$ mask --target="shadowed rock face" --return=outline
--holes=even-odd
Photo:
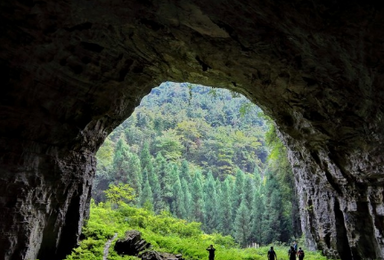
[[[5,0],[0,3],[0,80],[0,243],[0,259],[62,259],[76,244],[89,206],[91,182],[95,172],[95,152],[109,132],[130,115],[143,96],[163,81],[193,82],[211,86],[220,86],[240,92],[260,106],[274,119],[289,150],[289,155],[294,171],[301,207],[302,227],[310,246],[343,259],[384,258],[383,150],[384,130],[383,118],[384,40],[384,12],[381,6],[360,5],[352,1],[247,1],[139,0],[15,1]]]

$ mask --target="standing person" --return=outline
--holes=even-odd
[[[297,247],[298,247],[296,240],[293,242],[293,246],[296,253],[298,251]]]
[[[303,260],[305,255],[305,254],[301,247],[299,247],[299,249],[297,253],[298,255],[299,260]]]
[[[275,259],[277,260],[277,256],[272,246],[268,252],[268,260],[275,260]]]
[[[294,249],[297,253],[297,248],[298,246],[296,241],[294,241],[293,244]]]
[[[296,260],[296,251],[295,251],[293,246],[291,246],[288,252],[289,260]]]
[[[214,260],[215,255],[215,251],[216,249],[212,246],[214,245],[211,245],[205,250],[209,251],[209,260]]]

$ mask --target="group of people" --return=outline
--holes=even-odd
[[[297,248],[297,244],[295,240],[293,244],[288,251],[288,254],[289,260],[296,260],[297,257],[299,260],[303,260],[305,255],[305,254],[301,247],[300,246],[298,251]],[[274,250],[272,246],[268,252],[268,260],[277,260],[277,256],[275,251]]]
[[[288,251],[288,254],[289,260],[296,260],[297,257],[298,259],[299,260],[303,260],[305,255],[304,252],[300,246],[298,251],[297,248],[297,244],[295,240],[293,244]],[[277,260],[277,256],[275,251],[274,250],[272,246],[268,252],[268,260]],[[206,249],[209,253],[209,260],[214,260],[215,254],[215,250],[217,250],[211,245]]]

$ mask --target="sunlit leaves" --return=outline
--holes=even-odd
[[[136,196],[135,195],[135,190],[128,184],[124,184],[120,183],[117,185],[110,185],[109,189],[105,191],[106,196],[109,201],[117,205],[122,205],[125,203],[129,203],[134,201]]]
[[[170,160],[175,160],[180,158],[182,154],[182,152],[184,148],[181,142],[180,137],[175,130],[171,129],[162,132],[162,136],[159,136],[155,138],[155,151],[163,153],[164,157]]]

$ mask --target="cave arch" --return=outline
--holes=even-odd
[[[1,33],[0,67],[2,72],[0,131],[0,205],[1,219],[0,256],[6,259],[26,259],[49,255],[51,259],[61,259],[70,249],[78,237],[88,208],[91,182],[95,167],[94,153],[110,131],[128,117],[140,100],[153,87],[166,80],[220,86],[240,92],[259,106],[275,120],[288,147],[301,200],[302,227],[310,244],[330,245],[326,252],[338,252],[335,222],[344,223],[351,256],[355,259],[384,257],[383,224],[383,119],[383,55],[381,43],[384,39],[382,6],[340,1],[297,1],[291,2],[238,0],[234,2],[180,0],[176,1],[87,1],[28,1],[2,1],[0,11]],[[367,257],[360,238],[372,238],[372,250]],[[338,213],[334,211],[334,200],[338,200]],[[364,227],[364,219],[370,219],[370,225]],[[366,211],[360,212],[361,204]]]

